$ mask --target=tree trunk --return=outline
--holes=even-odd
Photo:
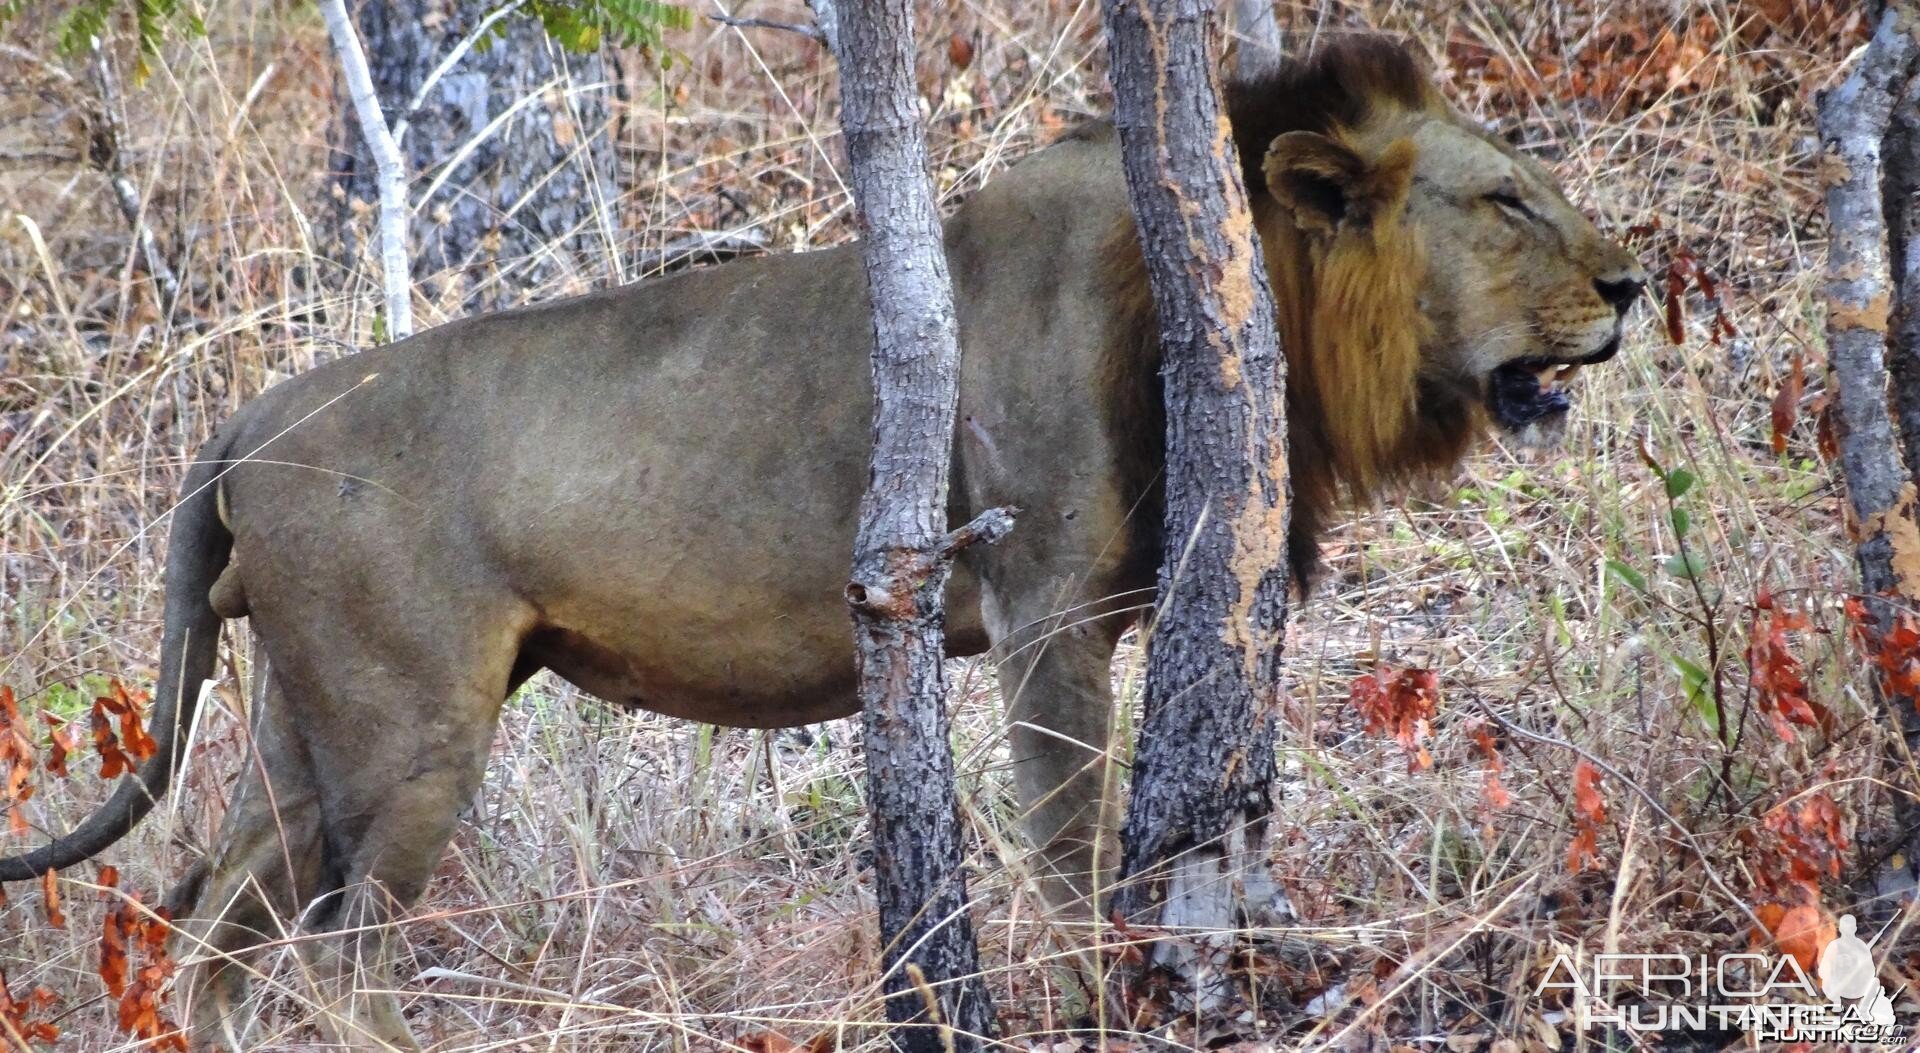
[[[534,17],[510,12],[473,42],[490,6],[443,0],[365,0],[355,14],[381,107],[396,130],[406,129],[399,145],[412,178],[410,239],[416,291],[454,314],[519,304],[535,289],[546,295],[585,290],[606,274],[616,239],[610,223],[612,147],[608,132],[610,67],[599,54],[565,54]],[[356,215],[378,199],[374,165],[359,136],[344,124],[336,129],[344,256],[354,261],[371,216]],[[444,59],[465,44],[468,50],[434,80]]]
[[[1253,81],[1277,72],[1283,63],[1284,42],[1273,0],[1229,0],[1225,6],[1230,6],[1230,24],[1233,40],[1232,78],[1241,81]]]
[[[1171,926],[1227,929],[1254,912],[1285,908],[1266,871],[1265,850],[1275,771],[1275,717],[1286,605],[1289,492],[1285,458],[1284,374],[1268,277],[1213,78],[1211,5],[1195,0],[1103,0],[1124,165],[1163,341],[1167,435],[1165,528],[1156,618],[1150,627],[1144,715],[1123,836],[1122,880],[1115,907],[1123,917]],[[1226,942],[1205,938],[1159,943],[1155,959],[1185,974],[1202,1009],[1223,1000]]]
[[[969,911],[944,678],[944,591],[954,555],[969,542],[998,540],[1012,525],[1010,510],[995,510],[950,535],[946,528],[947,490],[958,390],[957,326],[915,84],[911,0],[874,0],[839,11],[836,29],[845,137],[873,315],[874,448],[847,594],[853,617],[873,829],[888,1018],[897,1024],[896,1046],[917,1053],[974,1050],[992,1033],[993,1011],[982,976]]]
[[[1916,51],[1914,13],[1904,4],[1894,4],[1883,15],[1875,35],[1847,80],[1819,100],[1819,130],[1826,150],[1827,206],[1830,240],[1825,291],[1833,431],[1838,444],[1861,583],[1870,614],[1867,647],[1877,652],[1899,609],[1920,601],[1920,524],[1915,523],[1916,485],[1896,443],[1894,418],[1889,409],[1888,333],[1893,291],[1889,278],[1888,229],[1881,175],[1881,156],[1895,100],[1905,93]],[[1896,833],[1889,848],[1904,854],[1903,864],[1874,876],[1885,892],[1898,893],[1914,888],[1915,825],[1920,819],[1913,793],[1911,758],[1920,740],[1914,700],[1888,681],[1876,678],[1876,687],[1908,744],[1907,756],[1895,759],[1907,776],[1892,780],[1900,787],[1895,804]],[[1905,203],[1895,202],[1900,244],[1910,253]],[[1916,347],[1906,343],[1896,353],[1914,355]],[[1898,177],[1911,178],[1911,172],[1895,169]]]

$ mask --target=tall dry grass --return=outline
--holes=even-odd
[[[1304,921],[1257,969],[1271,1005],[1220,1033],[1163,1032],[1181,1048],[1262,1036],[1281,1048],[1434,1048],[1449,1035],[1544,1049],[1572,1039],[1559,1004],[1531,993],[1554,948],[1708,952],[1748,947],[1770,810],[1828,794],[1856,836],[1886,818],[1882,735],[1838,609],[1854,574],[1830,471],[1818,461],[1810,417],[1796,426],[1784,457],[1769,450],[1769,403],[1801,355],[1817,399],[1822,348],[1814,292],[1822,251],[1810,103],[1861,35],[1832,5],[1791,0],[1521,4],[1354,0],[1281,6],[1290,47],[1365,25],[1405,33],[1435,61],[1459,101],[1554,167],[1575,199],[1615,232],[1640,226],[1650,267],[1689,250],[1718,278],[1731,336],[1709,341],[1710,307],[1693,291],[1679,344],[1644,310],[1620,359],[1585,374],[1563,449],[1486,449],[1454,479],[1359,517],[1328,542],[1328,572],[1291,627],[1280,868]],[[145,684],[154,674],[165,519],[184,460],[221,417],[270,383],[367,342],[378,297],[369,263],[333,260],[324,238],[332,70],[314,14],[300,6],[229,2],[208,9],[209,37],[170,43],[145,85],[127,91],[127,161],[150,223],[188,291],[167,310],[86,147],[97,99],[80,64],[51,59],[30,14],[0,47],[0,675],[34,709],[76,714],[110,676]],[[416,1028],[451,1049],[780,1049],[765,1033],[878,1048],[875,951],[854,731],[835,724],[806,739],[609,713],[561,682],[540,681],[508,708],[488,779],[423,905],[401,928]],[[700,24],[668,70],[627,57],[619,83],[572,87],[619,93],[623,191],[601,281],[637,277],[635,261],[686,233],[755,228],[780,250],[827,245],[850,235],[829,62],[806,40]],[[974,0],[925,8],[922,72],[942,196],[957,200],[1024,152],[1105,105],[1104,61],[1093,0]],[[958,665],[954,718],[976,855],[983,952],[1010,1043],[1087,1045],[1110,1020],[1083,1010],[1089,967],[1069,930],[1047,923],[1016,866],[1000,712],[984,662]],[[93,971],[102,900],[84,866],[63,880],[69,926],[55,930],[26,889],[0,915],[0,964],[17,991],[44,983],[64,996],[61,1049],[122,1049]],[[185,782],[159,814],[109,854],[129,885],[160,890],[209,839],[236,764],[248,663],[235,647]],[[1764,589],[1813,620],[1791,638],[1833,728],[1783,742],[1756,709],[1745,661],[1754,598]],[[1438,669],[1445,699],[1422,772],[1345,705],[1350,681],[1379,663]],[[311,991],[289,953],[266,960],[257,1048],[308,1048]],[[1589,869],[1570,871],[1570,773],[1581,757],[1600,767],[1611,814]],[[1699,479],[1684,498],[1697,581],[1661,569],[1680,547],[1644,450]],[[62,829],[103,796],[89,760],[70,784],[42,778],[32,820]],[[1745,731],[1728,749],[1682,669],[1707,664],[1709,624],[1724,686],[1719,719]],[[1473,722],[1496,731],[1510,805],[1490,807]],[[1887,979],[1912,979],[1914,942],[1903,919],[1888,937]],[[762,4],[751,15],[800,19],[798,4]],[[1850,892],[1829,880],[1823,905],[1848,910]],[[456,308],[423,304],[423,325]]]

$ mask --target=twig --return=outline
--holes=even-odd
[[[769,244],[767,236],[754,226],[729,231],[699,232],[674,239],[657,249],[644,253],[635,260],[636,271],[643,276],[659,274],[707,257],[717,261],[766,251]]]
[[[524,0],[512,0],[488,15],[466,36],[457,43],[421,83],[398,118],[393,125],[392,136],[396,146],[403,143],[410,128],[410,120],[423,107],[430,92],[445,75],[475,46],[479,39],[501,20],[519,9]]]
[[[171,315],[179,296],[179,284],[173,270],[161,252],[150,227],[145,220],[143,202],[124,166],[122,148],[126,138],[120,114],[121,100],[116,79],[103,49],[97,39],[92,42],[91,69],[100,98],[101,118],[94,130],[89,159],[106,174],[120,210],[129,224],[147,270],[161,291],[163,315]]]
[[[740,17],[716,12],[706,15],[709,19],[719,24],[735,28],[762,28],[794,33],[815,41],[824,45],[828,43],[826,34],[816,26],[756,18]]]
[[[808,6],[813,13],[822,38],[831,52],[838,58],[840,51],[839,21],[834,0],[807,0]]]
[[[320,4],[360,127],[374,162],[379,193],[378,220],[383,287],[385,292],[387,334],[395,340],[411,335],[413,328],[410,288],[411,271],[407,247],[407,208],[404,161],[382,111],[359,38],[343,0],[321,0]]]
[[[1670,812],[1649,792],[1607,762],[1576,744],[1526,729],[1506,719],[1483,701],[1475,700],[1487,717],[1509,733],[1537,743],[1570,751],[1617,781],[1643,800],[1678,836],[1694,854],[1707,878],[1761,931],[1769,931],[1745,901],[1726,883],[1712,863],[1704,847],[1684,824]]]

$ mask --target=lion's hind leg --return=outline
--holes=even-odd
[[[286,700],[269,684],[254,722],[252,748],[211,854],[196,865],[167,898],[176,919],[172,955],[186,965],[180,984],[196,1045],[246,1049],[249,1014],[243,1012],[260,947],[289,937],[302,904],[321,887],[323,861],[319,799],[311,772],[295,739],[289,736]]]
[[[318,1022],[338,1043],[351,1048],[418,1049],[400,1009],[388,968],[402,947],[396,921],[423,894],[454,831],[461,810],[477,794],[521,642],[535,620],[531,610],[493,595],[395,580],[393,596],[436,596],[433,618],[397,605],[389,610],[362,603],[350,617],[305,617],[283,638],[297,645],[276,647],[277,673],[300,703],[296,730],[317,786],[327,885],[305,908],[301,923],[308,931],[339,933],[335,938],[302,942],[321,995]]]

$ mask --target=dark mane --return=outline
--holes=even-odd
[[[1253,197],[1265,193],[1262,165],[1269,144],[1280,135],[1297,130],[1329,134],[1363,126],[1382,104],[1418,111],[1442,104],[1426,67],[1401,43],[1384,35],[1364,34],[1334,37],[1306,60],[1287,63],[1267,76],[1226,84],[1223,94],[1245,184]]]
[[[1364,126],[1384,107],[1418,111],[1446,107],[1423,64],[1399,42],[1377,34],[1336,37],[1307,59],[1289,63],[1268,76],[1227,85],[1224,99],[1248,197],[1257,217],[1274,207],[1262,170],[1269,143],[1294,130],[1331,135]],[[1130,495],[1139,495],[1130,520],[1130,554],[1148,578],[1160,563],[1165,429],[1158,322],[1131,214],[1117,224],[1106,256],[1110,293],[1122,336],[1108,352],[1103,381],[1108,388],[1107,420]],[[1301,383],[1288,384],[1289,457],[1293,493],[1288,547],[1293,581],[1305,591],[1317,562],[1319,536],[1332,521],[1340,490],[1326,414],[1338,409],[1319,405]],[[1386,475],[1401,479],[1454,462],[1470,437],[1470,395],[1422,377],[1419,412]],[[1081,138],[1110,132],[1104,120],[1074,133]],[[1283,339],[1290,363],[1306,351]]]

